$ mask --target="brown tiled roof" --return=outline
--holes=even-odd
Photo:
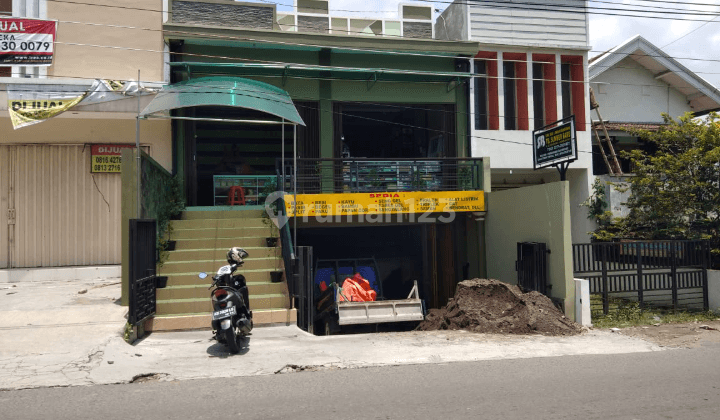
[[[621,131],[634,130],[638,130],[658,131],[660,127],[666,126],[665,124],[655,123],[632,123],[610,122],[606,122],[605,126],[607,130]],[[596,121],[592,122],[596,128],[601,129],[600,123]]]

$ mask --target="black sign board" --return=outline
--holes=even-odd
[[[577,160],[577,145],[574,115],[533,131],[533,157],[534,169],[538,169],[546,167],[559,165]]]

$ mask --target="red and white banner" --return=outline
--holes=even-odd
[[[47,66],[52,64],[54,49],[54,43],[56,35],[56,21],[15,18],[0,18],[0,65]]]

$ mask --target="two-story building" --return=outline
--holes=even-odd
[[[91,164],[93,146],[135,145],[136,141],[136,119],[138,108],[146,106],[152,95],[134,96],[139,73],[144,87],[161,85],[165,77],[161,1],[126,1],[120,6],[93,0],[80,3],[55,2],[43,0],[15,0],[1,3],[7,17],[55,21],[55,39],[50,39],[55,57],[48,66],[14,65],[0,68],[0,210],[0,268],[111,266],[110,270],[83,270],[94,276],[118,276],[121,257],[120,235],[121,184],[119,172],[93,171]],[[26,107],[85,96],[97,79],[120,81],[126,85],[126,96],[106,91],[93,96],[93,103],[84,102],[53,118],[25,127],[14,129],[7,107],[14,102]],[[166,168],[171,170],[170,124],[167,120],[142,122],[139,143]],[[49,280],[60,276],[65,278],[83,275],[75,270],[45,270],[37,277]],[[14,270],[5,274],[13,281],[32,278],[32,271]]]
[[[554,168],[533,170],[532,131],[567,117],[574,116],[577,135],[577,160],[570,164],[567,174],[570,190],[572,230],[573,242],[587,241],[587,232],[592,230],[586,211],[580,204],[588,198],[592,179],[592,158],[588,87],[588,27],[587,0],[568,0],[551,4],[539,4],[513,0],[501,3],[456,1],[449,5],[435,21],[436,38],[477,42],[479,48],[471,61],[474,77],[471,88],[469,141],[472,156],[488,156],[492,163],[492,189],[496,191],[557,181],[561,178]]]
[[[245,210],[261,209],[267,194],[277,188],[276,180],[285,171],[286,179],[278,183],[294,198],[297,191],[296,245],[312,246],[315,260],[374,260],[385,298],[406,297],[416,280],[429,307],[442,307],[453,294],[458,280],[482,276],[484,268],[482,221],[489,162],[469,157],[468,128],[469,105],[468,59],[477,53],[476,42],[434,40],[431,6],[401,5],[397,18],[342,18],[328,15],[328,1],[298,2],[295,14],[279,14],[274,5],[256,3],[174,0],[162,31],[170,50],[170,96],[173,89],[194,92],[188,104],[178,97],[167,114],[177,118],[172,131],[173,160],[185,186],[188,207],[184,219],[174,225],[179,244],[190,235],[200,235],[205,226],[216,226],[203,244],[225,243],[234,222],[217,222]],[[207,324],[206,284],[194,286],[178,253],[161,270],[169,276],[168,288],[158,294],[158,313],[152,329]],[[277,256],[256,249],[257,260],[249,259],[247,276],[251,284],[251,305],[258,310],[256,322],[268,322],[289,306],[280,290],[260,287]],[[267,227],[256,231],[244,230],[237,237],[238,246],[254,246],[256,235],[266,236]],[[218,256],[202,258],[187,254],[200,270],[214,270]],[[232,103],[216,102],[218,90],[234,93]],[[297,119],[273,108],[293,104]],[[237,196],[237,186],[242,187],[243,197]]]

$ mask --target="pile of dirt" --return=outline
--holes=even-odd
[[[550,299],[538,292],[523,293],[517,286],[490,279],[472,279],[458,283],[455,296],[446,306],[440,309],[432,309],[417,329],[422,331],[445,330],[465,330],[481,333],[526,334],[573,335],[581,333],[581,327],[567,318],[555,307]]]

